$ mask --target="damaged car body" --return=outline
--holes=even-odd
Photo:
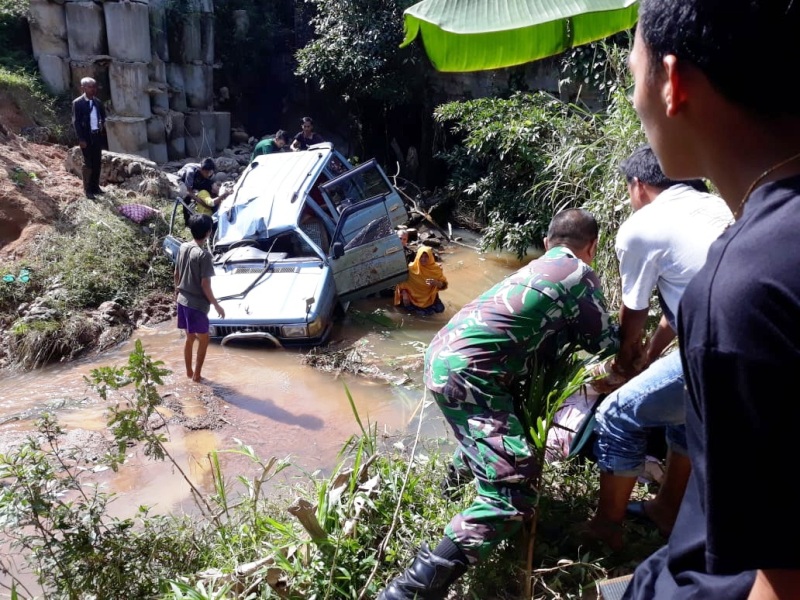
[[[305,151],[259,155],[240,176],[231,195],[222,202],[215,216],[216,231],[209,244],[216,272],[211,279],[211,289],[226,313],[223,319],[211,307],[209,336],[223,344],[237,340],[260,340],[276,346],[315,346],[328,340],[338,307],[345,310],[348,302],[394,285],[408,277],[403,247],[394,230],[409,219],[402,198],[374,159],[354,168],[327,142]],[[162,246],[174,264],[182,241],[173,234],[180,201],[176,201],[170,228]]]

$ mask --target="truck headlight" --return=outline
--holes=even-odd
[[[289,325],[281,327],[282,336],[286,338],[295,338],[308,337],[308,327],[304,324],[302,325]]]
[[[321,333],[324,329],[324,323],[322,318],[318,318],[308,324],[308,333],[309,337],[315,337]]]
[[[208,332],[210,337],[217,337],[217,330],[216,326],[212,325],[209,325],[209,330]]]

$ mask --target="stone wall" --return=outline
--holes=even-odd
[[[190,157],[199,158],[222,150],[230,144],[230,114],[214,112],[213,101],[214,32],[213,0],[189,0],[178,13],[168,13],[166,0],[30,0],[30,26],[33,49],[43,80],[52,93],[80,95],[80,79],[87,76],[98,80],[98,97],[104,102],[108,114],[107,127],[109,151],[138,155],[158,163]]]

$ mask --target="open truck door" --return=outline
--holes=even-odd
[[[372,160],[320,186],[328,204],[340,213],[330,251],[330,262],[339,299],[343,303],[375,293],[406,279],[408,267],[402,243],[396,234],[395,227],[408,221],[408,214],[401,198],[379,166]]]

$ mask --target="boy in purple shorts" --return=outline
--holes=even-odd
[[[225,312],[214,296],[210,284],[210,279],[214,274],[212,255],[202,247],[212,231],[212,217],[202,214],[193,214],[188,223],[194,242],[185,242],[181,245],[174,273],[174,278],[177,304],[178,328],[186,330],[186,339],[184,349],[184,355],[187,377],[197,382],[201,381],[201,371],[209,342],[209,326],[208,311],[212,304],[220,316],[224,318]],[[195,366],[192,369],[192,356],[195,339],[199,342]]]

